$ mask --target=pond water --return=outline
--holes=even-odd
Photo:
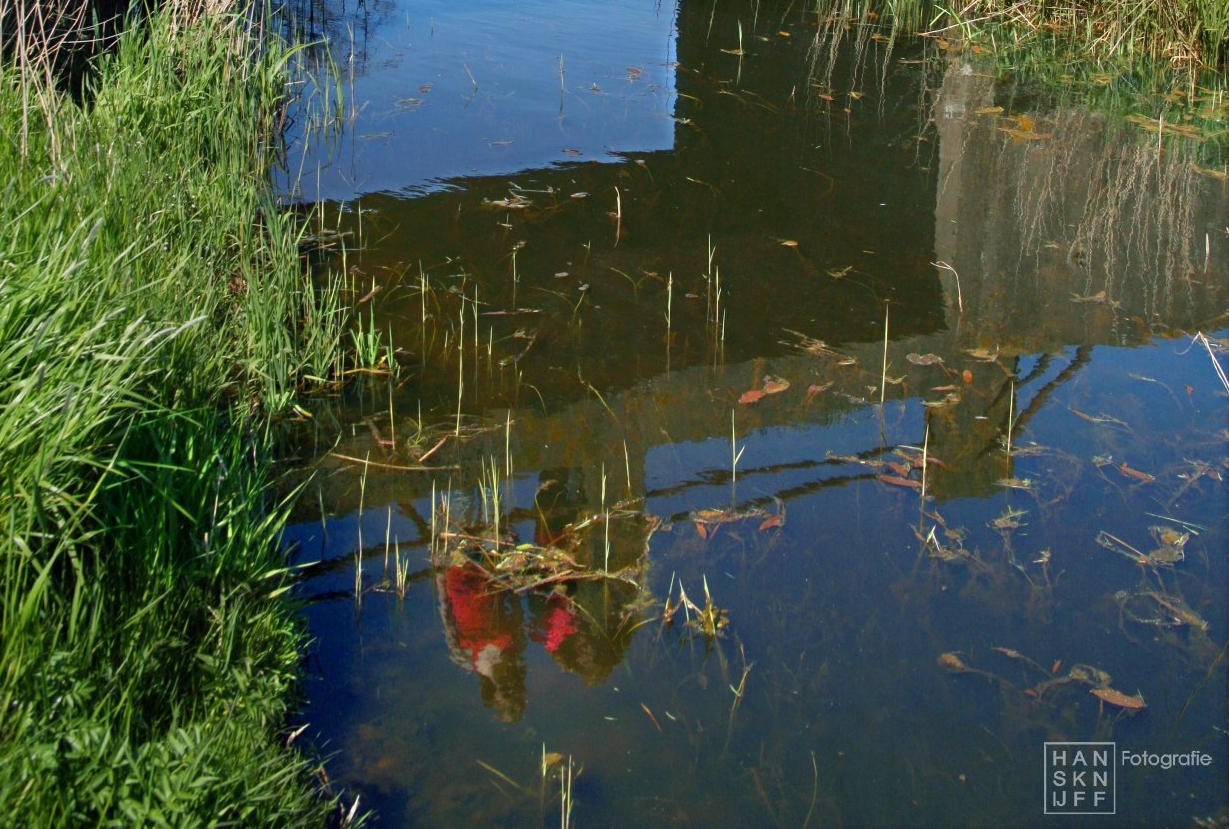
[[[1186,824],[1229,808],[1227,569],[1229,203],[1217,146],[1041,96],[940,37],[901,41],[779,4],[560,3],[369,3],[349,12],[315,6],[301,18],[343,61],[347,122],[325,142],[292,145],[286,187],[347,236],[319,258],[349,275],[360,329],[397,374],[357,373],[337,399],[319,400],[298,441],[300,471],[315,473],[287,532],[313,641],[303,716],[335,786],[378,812],[379,825],[1013,825],[1095,819],[1109,825]]]

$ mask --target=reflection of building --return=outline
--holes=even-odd
[[[414,263],[421,262],[440,293],[480,281],[484,309],[528,308],[540,314],[483,319],[482,337],[505,342],[514,367],[483,368],[465,390],[467,411],[516,410],[513,450],[517,470],[582,465],[588,507],[595,508],[605,465],[613,490],[643,493],[645,460],[655,448],[725,436],[733,408],[738,434],[787,423],[812,424],[842,416],[880,384],[884,302],[891,308],[889,375],[908,375],[888,396],[935,397],[930,388],[955,384],[962,403],[930,413],[932,446],[967,474],[933,490],[937,496],[983,492],[1007,471],[993,451],[1017,402],[1011,392],[1019,355],[1075,352],[1045,381],[1051,389],[1073,376],[1094,344],[1136,342],[1148,331],[1197,326],[1225,306],[1228,209],[1221,187],[1196,172],[1183,150],[1167,144],[1159,158],[1145,132],[1071,109],[994,113],[996,81],[954,56],[941,65],[942,86],[930,92],[920,71],[898,65],[857,70],[851,52],[837,57],[833,74],[817,80],[813,67],[829,65],[802,38],[763,33],[743,57],[720,51],[737,46],[737,19],[685,1],[678,11],[674,149],[630,156],[625,164],[586,162],[525,173],[515,182],[531,204],[500,210],[511,194],[506,177],[468,177],[414,200],[372,195],[364,201],[385,226],[398,228],[360,263],[370,273],[407,272],[382,306],[406,351],[429,350],[450,332],[456,305],[441,310],[423,337]],[[402,410],[453,411],[456,405],[455,358],[431,351],[422,361],[429,366]],[[769,371],[793,382],[792,404],[737,408],[735,400]],[[856,368],[842,369],[781,344],[796,329],[860,358]],[[710,244],[725,300],[724,342],[717,356],[706,311]],[[911,369],[907,353],[944,355],[950,371]],[[963,353],[974,346],[1001,353],[998,364],[975,362]],[[666,347],[666,278],[673,280],[673,329]],[[800,405],[805,388],[830,381],[834,388]],[[389,498],[406,499],[406,481],[389,478]]]

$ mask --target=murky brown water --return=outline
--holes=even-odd
[[[330,760],[330,777],[388,825],[559,824],[560,768],[573,761],[572,818],[579,826],[1045,824],[1046,796],[1075,794],[1043,769],[1046,742],[1115,742],[1115,816],[1105,823],[1181,825],[1226,807],[1227,391],[1216,369],[1227,333],[1229,207],[1215,146],[1165,140],[1137,124],[1043,100],[931,41],[891,44],[852,27],[837,48],[817,48],[818,21],[793,9],[628,2],[455,9],[441,3],[378,4],[356,19],[350,123],[321,171],[302,177],[301,196],[326,196],[325,215],[356,235],[343,260],[365,309],[402,366],[396,381],[359,374],[340,400],[319,403],[317,476],[287,536],[308,573],[301,588],[315,645],[304,718]],[[1208,755],[1206,767],[1132,765],[1139,752]],[[526,556],[556,557],[525,577]]]

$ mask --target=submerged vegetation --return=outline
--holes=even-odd
[[[57,49],[72,39],[88,8],[47,21],[49,4],[6,1],[1,6],[6,54],[0,69],[0,176],[6,184],[0,209],[0,503],[0,811],[25,825],[298,825],[323,815],[311,764],[292,750],[285,730],[299,664],[302,632],[291,606],[282,600],[284,567],[277,542],[288,504],[271,501],[271,414],[287,409],[302,378],[333,372],[339,323],[331,298],[319,298],[300,265],[295,227],[275,206],[267,175],[291,50],[265,29],[266,18],[220,11],[217,4],[170,3],[130,27],[98,62],[82,101],[56,86]]]

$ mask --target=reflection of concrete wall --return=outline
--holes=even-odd
[[[993,112],[995,79],[956,56],[952,58],[935,107],[941,153],[936,213],[936,257],[957,269],[965,313],[978,316],[984,336],[1028,350],[1046,350],[1060,344],[1135,341],[1152,330],[1197,328],[1223,310],[1229,278],[1225,225],[1225,187],[1195,170],[1196,145],[1167,142],[1158,154],[1155,135],[1109,116],[1068,107],[1034,112]],[[944,273],[949,317],[956,312],[956,276]],[[1085,301],[1082,313],[1072,313],[1075,297],[1096,297],[1103,290],[1105,302]],[[1204,271],[1206,241],[1208,270]]]

